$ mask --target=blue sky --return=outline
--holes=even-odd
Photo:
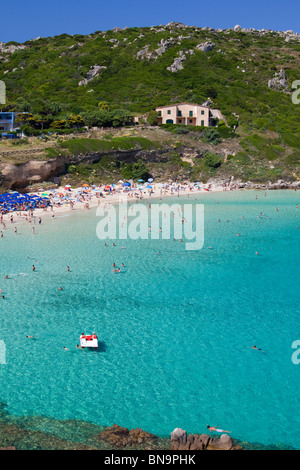
[[[13,40],[21,42],[40,36],[44,37],[58,35],[63,33],[74,34],[88,34],[95,31],[111,29],[116,26],[121,27],[130,26],[148,26],[166,24],[171,21],[179,21],[191,26],[210,26],[214,28],[228,28],[239,24],[243,27],[265,28],[284,31],[290,29],[300,33],[300,0],[275,0],[271,1],[267,0],[215,0],[211,1],[203,0],[151,0],[147,2],[140,0],[89,0],[85,2],[81,0],[53,0],[46,2],[39,0],[15,0],[11,3],[3,2],[5,6],[0,5],[0,42],[7,42]]]

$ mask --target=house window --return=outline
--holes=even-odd
[[[193,111],[189,111],[189,117],[193,117]]]
[[[182,123],[182,120],[180,119],[177,121],[180,123]]]
[[[182,115],[182,114],[181,110],[179,110],[178,109],[177,114],[180,118]]]
[[[204,113],[204,110],[201,110],[201,115],[204,115],[205,111]]]
[[[161,111],[158,111],[158,117],[161,117]]]
[[[206,125],[204,124],[204,120],[201,120],[201,126],[202,126]]]
[[[167,114],[171,114],[171,110],[169,110],[168,109]]]
[[[189,123],[193,123],[193,120],[191,119],[190,118]]]

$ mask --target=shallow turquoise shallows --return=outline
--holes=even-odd
[[[34,236],[30,226],[18,224],[18,235],[9,221],[0,244],[0,283],[5,299],[0,299],[0,338],[6,344],[6,364],[0,364],[0,401],[6,403],[12,415],[48,416],[60,419],[76,418],[102,425],[118,424],[129,428],[138,427],[161,436],[167,436],[178,426],[192,433],[205,433],[207,424],[229,430],[234,438],[263,444],[282,443],[300,449],[299,383],[300,367],[292,362],[292,343],[300,338],[299,298],[300,232],[300,191],[241,192],[208,193],[188,198],[165,199],[167,203],[203,203],[205,207],[205,238],[203,250],[186,252],[185,244],[175,240],[138,240],[106,241],[108,246],[96,237],[96,210],[75,212],[71,215],[45,219],[37,225]],[[76,349],[80,333],[98,333],[100,344],[99,352]],[[113,262],[126,267],[119,273],[112,273]],[[266,352],[250,349],[254,345]]]

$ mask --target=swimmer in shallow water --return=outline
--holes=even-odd
[[[218,428],[207,425],[208,430],[209,428],[210,434],[212,430],[213,431],[221,433],[231,433],[231,431],[228,431]]]

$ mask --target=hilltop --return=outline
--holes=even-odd
[[[62,35],[44,38],[38,38],[22,43],[0,43],[0,80],[5,81],[7,92],[7,104],[2,106],[2,110],[25,111],[41,118],[44,128],[56,120],[68,120],[71,116],[87,116],[98,110],[99,102],[105,103],[112,113],[120,109],[124,114],[140,116],[159,106],[180,102],[203,103],[209,99],[213,107],[220,109],[229,127],[237,128],[234,138],[228,133],[220,132],[221,142],[214,141],[214,153],[220,156],[221,162],[213,168],[214,174],[233,175],[244,180],[266,181],[281,178],[298,179],[300,148],[300,106],[292,103],[293,83],[300,78],[300,35],[291,31],[279,31],[247,29],[238,26],[226,30],[192,26],[173,22],[166,25],[130,28],[117,28],[107,31],[97,31],[89,35]],[[197,134],[191,131],[184,137],[178,130],[177,140],[185,146],[197,149],[197,141],[201,141],[200,150],[203,149],[203,132],[197,139]],[[205,172],[198,160],[193,161],[193,175],[202,175],[210,176],[211,172]],[[163,130],[171,137],[176,129]]]

